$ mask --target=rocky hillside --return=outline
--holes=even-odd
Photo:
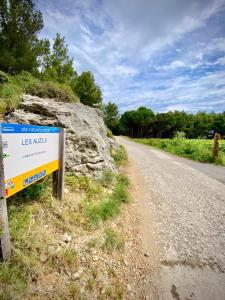
[[[100,110],[78,103],[66,103],[58,102],[53,99],[43,99],[36,96],[24,95],[19,108],[5,117],[5,121],[11,123],[29,123],[34,125],[57,126],[62,127],[66,129],[66,170],[73,171],[78,175],[90,175],[94,177],[98,177],[104,169],[109,169],[114,170],[114,164],[110,154],[110,140],[107,136],[107,132],[103,120],[102,112]]]

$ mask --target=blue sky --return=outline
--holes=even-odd
[[[158,112],[173,110],[184,110],[189,112],[204,111],[225,111],[225,0],[94,0],[38,0],[38,6],[43,14],[45,26],[40,35],[51,40],[58,31],[66,38],[70,54],[74,59],[74,66],[78,73],[88,70],[92,71],[103,93],[104,102],[112,101],[118,104],[121,112],[144,105]]]

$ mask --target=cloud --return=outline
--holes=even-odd
[[[94,74],[97,82],[103,92],[104,101],[115,101],[119,106],[121,111],[143,105],[149,105],[154,109],[160,111],[176,107],[187,109],[191,111],[204,108],[209,110],[213,107],[217,110],[225,109],[223,101],[225,94],[224,88],[219,87],[218,83],[225,74],[225,22],[223,16],[225,9],[225,0],[172,0],[168,1],[164,0],[153,1],[139,0],[120,0],[116,1],[110,0],[65,0],[51,1],[39,0],[38,4],[43,13],[45,26],[40,36],[52,39],[58,31],[66,37],[70,53],[74,58],[74,65],[78,72],[90,69]],[[217,106],[215,105],[213,101],[217,101]]]

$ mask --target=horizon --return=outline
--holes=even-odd
[[[70,0],[64,1],[48,1],[38,0],[38,7],[42,12],[45,24],[44,29],[40,32],[40,36],[52,40],[57,32],[65,36],[70,55],[74,58],[74,67],[78,73],[89,70],[94,74],[97,83],[101,88],[104,102],[113,102],[117,104],[121,113],[143,106],[150,108],[155,112],[161,112],[178,110],[193,113],[200,111],[212,112],[221,112],[225,110],[225,21],[223,17],[225,9],[225,0],[203,1],[180,1],[176,0],[168,2],[162,0],[156,3],[146,3],[146,1],[129,1],[129,8],[126,1],[118,0],[117,5],[111,0],[102,1],[96,0],[74,1]]]

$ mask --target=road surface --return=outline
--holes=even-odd
[[[225,178],[225,168],[200,164],[174,156],[157,149],[130,141],[124,138],[118,137],[117,141],[125,146],[128,152],[130,164],[129,170],[131,178],[137,188],[136,197],[139,207],[138,211],[142,220],[142,240],[152,264],[153,272],[148,276],[149,288],[146,292],[149,299],[186,299],[210,300],[225,299],[225,187],[223,173]]]

